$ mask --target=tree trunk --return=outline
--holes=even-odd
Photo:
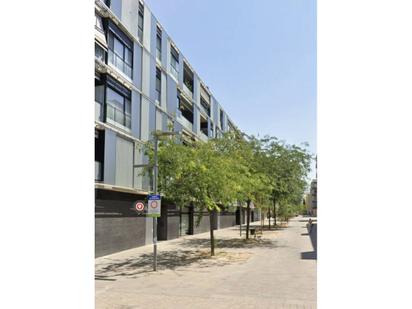
[[[277,223],[276,222],[276,203],[275,199],[273,199],[273,203],[274,215],[274,224],[275,228]]]
[[[211,256],[213,256],[215,255],[214,248],[214,216],[212,211],[209,211],[210,230],[210,234],[211,250]]]
[[[269,231],[271,228],[271,217],[270,214],[271,216],[270,209],[271,208],[268,208],[268,212],[269,226]]]
[[[247,203],[247,218],[246,218],[247,220],[246,225],[247,223],[246,228],[246,239],[249,239],[249,235],[250,219],[250,202],[252,201],[248,200]]]

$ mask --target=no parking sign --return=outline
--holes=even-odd
[[[160,195],[149,195],[148,198],[148,211],[147,213],[149,217],[160,217],[161,213],[161,199]]]

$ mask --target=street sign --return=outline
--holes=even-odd
[[[147,213],[149,217],[160,217],[161,213],[161,199],[160,195],[149,195],[148,198],[148,211]]]
[[[137,212],[143,212],[145,207],[144,203],[139,201],[137,203],[136,201],[135,207],[134,207]]]

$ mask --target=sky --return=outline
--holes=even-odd
[[[309,143],[309,151],[316,154],[316,0],[309,0],[145,0],[146,3],[189,62],[217,99],[234,123],[245,133],[262,136],[267,135],[275,136],[291,144]],[[314,179],[315,173],[313,163],[310,177]]]

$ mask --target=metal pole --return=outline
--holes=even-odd
[[[156,134],[154,137],[154,170],[153,185],[154,195],[158,194],[157,184],[158,172],[158,137]],[[156,271],[157,269],[157,217],[153,217],[153,257],[154,255],[153,264],[153,270]]]
[[[239,206],[239,211],[240,227],[240,236],[242,236],[242,209],[240,203],[238,204]]]

